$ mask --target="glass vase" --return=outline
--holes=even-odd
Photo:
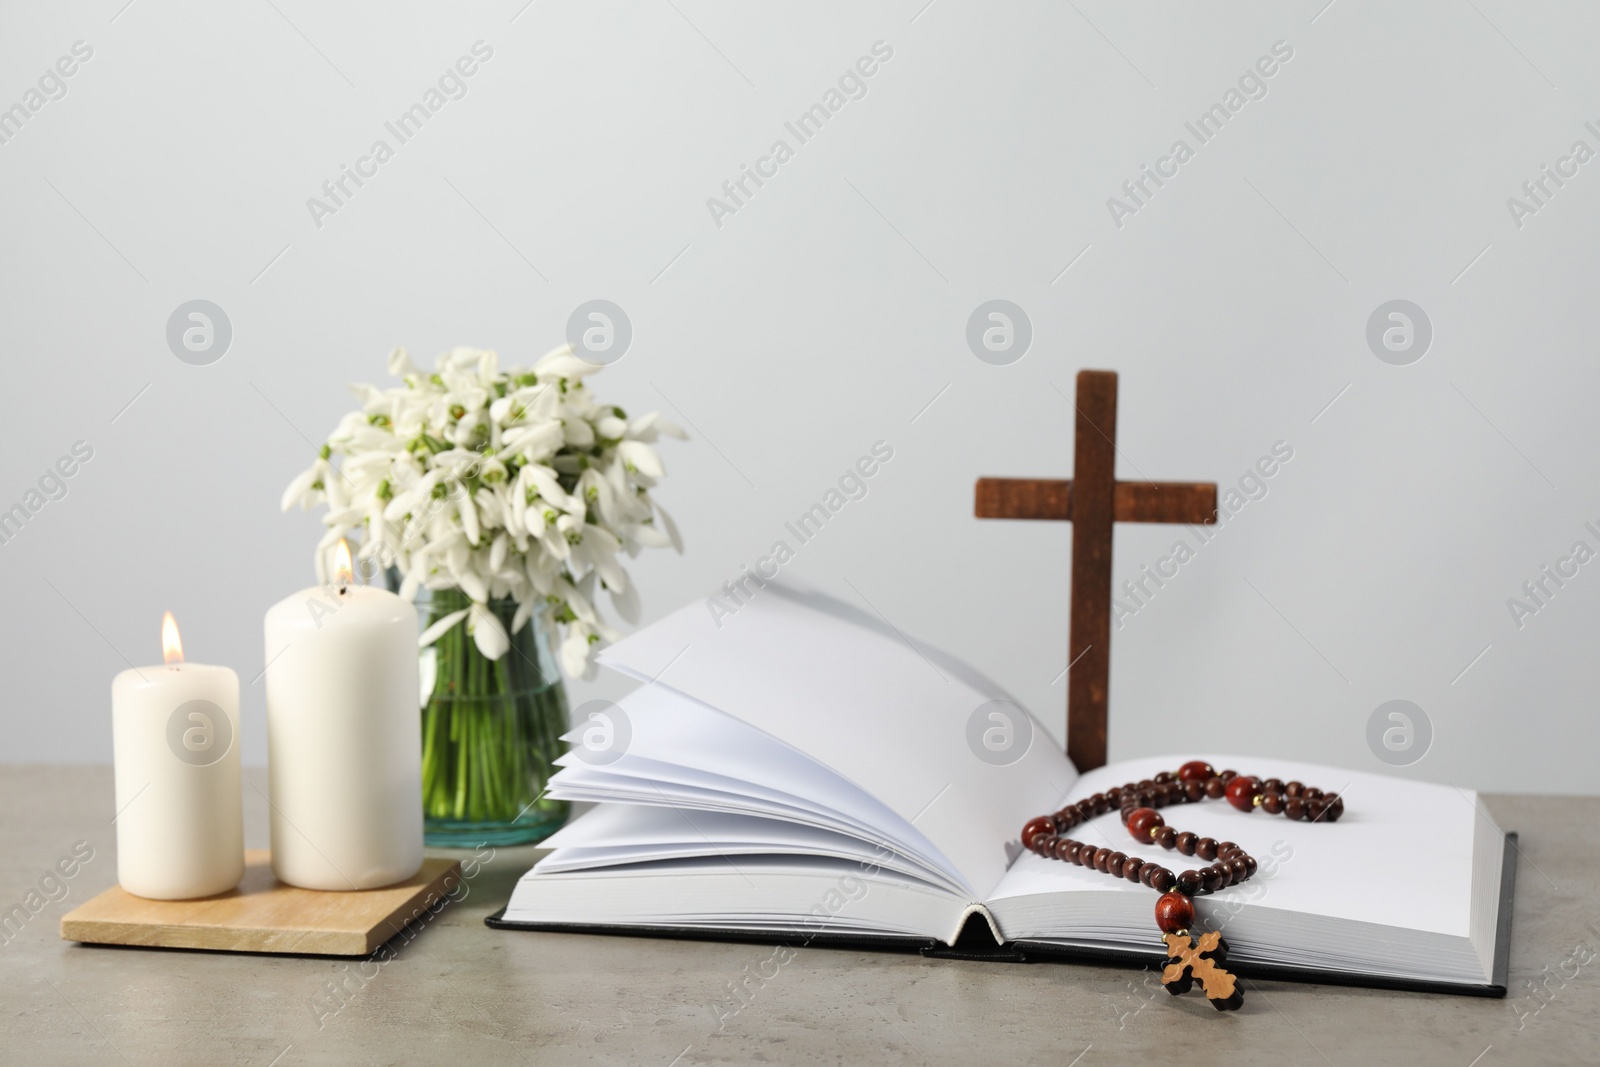
[[[482,655],[463,621],[451,627],[433,644],[434,684],[422,712],[422,763],[425,842],[432,847],[468,847],[524,844],[544,839],[567,821],[569,804],[544,795],[556,759],[562,752],[568,714],[565,692],[547,633],[535,615],[517,634],[510,633],[517,602],[508,598],[488,602],[510,637],[510,649],[496,661]],[[419,620],[424,629],[444,616],[470,606],[469,598],[459,590],[424,590],[418,597]]]

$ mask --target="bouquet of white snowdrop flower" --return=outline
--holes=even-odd
[[[602,368],[578,358],[568,344],[549,353],[530,370],[501,370],[496,352],[459,347],[440,356],[432,373],[416,369],[403,348],[392,351],[387,369],[404,383],[397,387],[352,386],[362,406],[344,417],[310,468],[292,480],[282,499],[283,508],[327,504],[326,530],[315,555],[319,580],[327,582],[325,553],[343,537],[360,532],[362,569],[395,567],[404,578],[400,594],[411,599],[419,589],[459,590],[466,606],[437,618],[421,636],[424,647],[463,624],[484,657],[498,661],[510,648],[509,633],[489,602],[510,597],[518,606],[508,630],[514,635],[538,612],[565,631],[559,649],[563,668],[572,677],[590,673],[592,645],[619,637],[597,612],[598,585],[607,591],[616,613],[629,623],[638,621],[639,597],[617,555],[635,556],[643,547],[683,546],[673,520],[649,495],[665,470],[652,444],[663,434],[685,439],[685,433],[653,412],[630,420],[619,407],[597,403],[583,379]]]

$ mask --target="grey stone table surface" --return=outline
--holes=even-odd
[[[81,946],[59,940],[59,917],[116,881],[110,768],[0,766],[0,909],[12,916],[0,946],[0,1062],[24,1064],[402,1064],[643,1064],[859,1063],[1240,1064],[1571,1064],[1600,1062],[1600,798],[1494,796],[1484,802],[1502,827],[1521,832],[1508,999],[1498,1000],[1271,982],[1249,982],[1244,1010],[1220,1016],[1197,995],[1176,999],[1145,985],[1141,971],[1070,964],[1007,965],[933,960],[898,954],[803,948],[774,957],[774,946],[489,930],[481,920],[504,904],[516,880],[541,853],[531,847],[499,849],[468,881],[466,898],[445,908],[383,965],[325,959]],[[246,771],[247,845],[265,848],[265,773]],[[1375,857],[1356,877],[1410,876],[1403,857]],[[80,841],[94,854],[70,880],[49,875]],[[754,980],[735,1014],[731,985],[763,972],[773,977]]]

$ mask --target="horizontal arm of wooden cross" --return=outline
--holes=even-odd
[[[1215,483],[1145,482],[1116,482],[1113,493],[1113,520],[1117,522],[1147,522],[1213,524],[1216,518],[1217,492]],[[975,516],[979,518],[1071,520],[1071,480],[997,478],[987,477],[977,480],[975,499]]]

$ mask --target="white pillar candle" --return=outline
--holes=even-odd
[[[417,613],[409,602],[387,591],[353,584],[347,547],[342,544],[338,575],[328,586],[305,589],[270,608],[265,619],[266,686],[272,862],[275,876],[286,884],[317,890],[360,890],[393,884],[417,874],[423,859],[423,835]]]
[[[123,889],[141,897],[169,900],[200,898],[235,889],[244,872],[239,736],[239,681],[234,671],[224,667],[183,662],[176,626],[169,612],[163,620],[164,665],[130,669],[117,675],[112,686],[118,879]]]

